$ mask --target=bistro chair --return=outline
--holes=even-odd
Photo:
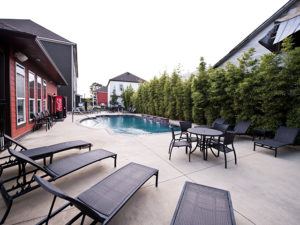
[[[175,147],[179,148],[180,147],[185,147],[186,153],[187,155],[188,153],[188,148],[190,149],[189,154],[189,162],[190,160],[191,149],[192,147],[190,140],[189,142],[189,138],[187,135],[187,139],[182,139],[181,137],[181,133],[175,134],[174,129],[175,128],[171,127],[172,139],[169,146],[169,160],[171,160],[171,156],[173,148]]]
[[[227,168],[227,153],[234,152],[235,164],[237,164],[237,159],[235,150],[233,142],[234,142],[234,138],[235,134],[233,133],[225,132],[223,138],[224,136],[223,142],[221,141],[218,142],[212,141],[209,143],[209,146],[212,152],[215,157],[219,157],[221,151],[222,152],[224,153],[225,164],[225,168]],[[217,149],[217,153],[214,152],[213,149]]]
[[[181,132],[180,134],[180,138],[184,139],[188,139],[188,135],[189,135],[187,130],[192,127],[192,122],[188,121],[180,121],[179,123]],[[186,137],[183,137],[184,136]]]

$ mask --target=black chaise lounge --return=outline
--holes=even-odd
[[[186,182],[184,186],[171,222],[171,225],[232,225],[236,225],[230,194],[229,192],[224,190],[189,182]]]
[[[44,164],[46,164],[46,159],[49,157],[51,164],[53,157],[53,155],[60,152],[76,148],[83,149],[83,148],[87,148],[91,149],[92,144],[88,142],[81,140],[69,141],[47,146],[43,146],[35,148],[28,149],[21,144],[19,142],[12,138],[7,135],[4,135],[4,140],[6,144],[8,143],[12,149],[17,150],[21,152],[25,155],[35,160],[42,159],[44,160]],[[2,169],[16,165],[18,163],[10,156],[2,156],[4,157],[0,157],[0,160],[7,160],[0,164],[2,167]]]
[[[81,211],[67,223],[70,224],[82,217],[81,224],[83,224],[86,216],[90,217],[93,221],[92,224],[99,222],[103,225],[109,223],[109,222],[144,183],[149,180],[152,176],[156,176],[156,188],[158,184],[158,170],[153,168],[134,163],[129,163],[129,164],[121,168],[102,180],[98,183],[80,194],[77,197],[73,198],[69,196],[55,186],[41,178],[37,176],[33,177],[43,188],[54,195],[54,198],[47,217],[38,223],[40,225],[46,223],[47,225],[49,220],[67,207],[73,205]],[[57,197],[61,198],[69,202],[53,212],[52,211]]]
[[[245,135],[250,127],[251,123],[250,121],[241,121],[237,123],[234,128],[233,131],[228,131],[235,134],[236,135]]]
[[[34,181],[33,176],[38,173],[41,173],[42,177],[48,179],[48,181],[53,181],[64,176],[80,169],[86,166],[102,160],[108,158],[114,158],[114,165],[116,168],[116,164],[117,154],[101,149],[91,151],[80,154],[73,155],[62,159],[57,160],[50,164],[41,166],[36,162],[21,152],[16,151],[9,148],[8,150],[13,157],[15,157],[18,163],[18,170],[17,175],[14,175],[5,179],[0,179],[0,189],[2,197],[7,207],[3,217],[0,221],[0,224],[3,224],[9,212],[13,202],[13,200],[39,187],[39,185]],[[1,168],[0,175],[3,173]]]
[[[287,145],[294,144],[296,138],[298,134],[299,130],[298,128],[290,128],[282,126],[280,126],[277,130],[274,138],[272,139],[258,140],[254,142],[254,146],[253,151],[255,151],[256,146],[257,146],[269,149],[275,151],[275,157],[277,157],[277,149],[280,147],[286,146]]]

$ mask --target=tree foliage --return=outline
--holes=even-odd
[[[119,105],[118,104],[118,95],[117,97],[116,92],[114,88],[112,95],[111,96],[110,105],[115,106]]]
[[[202,57],[196,72],[187,79],[182,78],[179,69],[175,69],[172,74],[164,73],[141,85],[135,93],[130,93],[130,103],[141,113],[167,117],[172,119],[187,120],[200,124],[210,124],[215,119],[219,117],[224,117],[229,123],[234,123],[240,120],[250,120],[254,127],[258,127],[267,128],[275,130],[279,125],[286,125],[292,127],[300,127],[300,48],[292,48],[291,40],[287,39],[283,45],[282,53],[276,54],[271,53],[263,56],[258,60],[254,56],[255,52],[254,49],[250,49],[239,58],[236,64],[228,63],[222,68],[215,68],[207,67]]]
[[[90,93],[93,94],[100,88],[104,86],[103,85],[99,83],[95,82],[93,82],[90,86]]]

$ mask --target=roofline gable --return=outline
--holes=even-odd
[[[265,28],[271,24],[273,22],[285,12],[293,5],[298,1],[296,0],[290,0],[278,10],[270,17],[259,26],[251,33],[236,46],[227,54],[216,63],[214,64],[213,68],[219,67],[221,65],[225,62],[233,55],[237,52],[254,37]]]

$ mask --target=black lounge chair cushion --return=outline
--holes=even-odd
[[[55,144],[53,145],[40,147],[36,148],[28,149],[24,151],[22,151],[23,154],[33,159],[38,159],[63,151],[75,148],[81,148],[90,147],[91,145],[91,143],[85,141],[79,140],[75,140],[77,141],[71,141]]]
[[[130,163],[110,175],[100,182],[78,196],[79,200],[93,209],[97,212],[104,215],[108,217],[112,214],[118,209],[151,177],[159,171],[153,168],[148,167],[138,164],[134,163]]]
[[[233,208],[231,202],[230,193],[227,191],[197,184],[196,183],[186,182],[185,184],[172,220],[171,225],[225,225],[236,225],[235,220],[233,212]]]
[[[116,156],[116,154],[102,149],[99,149],[87,152],[66,157],[67,158],[60,159],[46,166],[45,169],[56,175],[56,178],[59,177],[66,175],[81,168],[106,158]]]
[[[292,143],[285,143],[281,142],[271,139],[267,139],[265,140],[261,140],[255,141],[255,144],[259,146],[268,146],[273,148],[277,148],[291,144]]]

